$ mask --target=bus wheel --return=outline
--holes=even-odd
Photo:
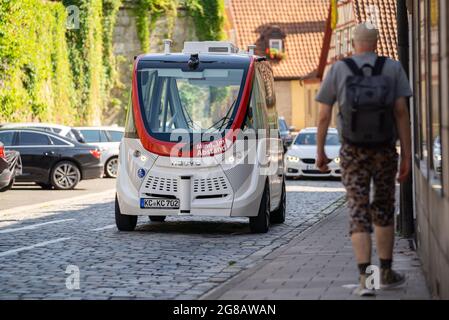
[[[276,210],[271,213],[271,222],[274,223],[283,223],[285,222],[286,208],[286,192],[285,181],[283,181],[282,190],[281,200],[279,206]]]
[[[166,216],[149,216],[150,221],[153,222],[164,222],[166,218]]]
[[[270,220],[270,205],[269,190],[268,185],[266,185],[261,201],[257,217],[250,217],[249,219],[250,229],[252,233],[264,233],[268,232],[269,228]]]
[[[132,231],[135,229],[137,222],[137,216],[127,215],[125,215],[121,214],[121,213],[117,197],[116,195],[115,200],[115,219],[118,230],[123,231]]]

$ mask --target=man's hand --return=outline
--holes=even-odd
[[[316,167],[322,172],[330,171],[328,165],[331,161],[324,152],[318,152],[317,154],[316,163]]]
[[[317,149],[316,166],[320,171],[324,172],[329,170],[327,165],[331,161],[326,155],[324,146],[325,146],[326,137],[328,128],[331,121],[332,115],[332,105],[320,104],[319,119],[318,123],[317,140]]]
[[[400,164],[400,166],[397,180],[400,184],[401,183],[405,182],[409,175],[411,170],[411,161],[410,157],[406,156],[405,157],[401,157]]]

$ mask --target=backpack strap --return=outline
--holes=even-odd
[[[375,76],[381,75],[382,73],[383,68],[386,61],[387,60],[386,57],[382,56],[379,56],[376,60],[373,71],[372,75]]]
[[[360,76],[364,76],[364,75],[363,71],[359,68],[353,59],[349,58],[346,58],[342,60],[344,62],[354,75]]]

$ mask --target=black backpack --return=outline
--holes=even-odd
[[[394,103],[395,101],[392,78],[381,73],[386,60],[386,57],[378,57],[374,66],[365,63],[360,69],[352,58],[347,58],[342,61],[349,67],[353,74],[346,79],[345,86],[345,102],[339,108],[340,110],[339,115],[341,122],[341,134],[344,141],[350,144],[368,147],[390,145],[394,143],[396,138],[396,133],[394,115]],[[372,70],[371,75],[366,75],[362,70],[369,67]]]

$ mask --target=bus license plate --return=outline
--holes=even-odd
[[[141,198],[140,201],[140,207],[143,209],[179,209],[179,199],[171,199],[151,198]]]

